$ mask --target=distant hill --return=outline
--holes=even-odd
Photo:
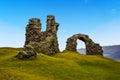
[[[120,78],[120,62],[112,61],[114,60],[109,59],[99,56],[92,55],[92,56],[85,55],[79,54],[75,52],[67,51],[62,52],[52,56],[48,56],[43,54],[39,54],[36,59],[30,58],[32,59],[28,59],[20,60],[16,58],[13,57],[18,54],[18,52],[22,49],[18,48],[0,48],[0,80],[119,80]]]
[[[104,46],[102,47],[104,52],[103,55],[108,58],[109,58],[120,61],[120,45],[114,45],[112,46]],[[86,52],[86,51],[83,47],[82,49],[78,49],[78,52],[81,53],[85,54]]]

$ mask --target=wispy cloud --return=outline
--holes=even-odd
[[[112,9],[111,12],[112,10],[112,14],[116,14],[117,13],[117,9]]]

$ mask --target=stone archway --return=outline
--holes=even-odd
[[[66,49],[66,50],[75,51],[77,51],[76,46],[77,48],[77,39],[78,39],[84,42],[86,47],[86,54],[89,55],[104,55],[102,54],[103,52],[102,47],[97,43],[95,43],[90,39],[88,35],[82,34],[77,34],[75,35],[71,36],[73,37],[68,38],[66,44],[67,42]]]

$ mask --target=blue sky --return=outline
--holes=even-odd
[[[113,45],[120,44],[120,0],[0,0],[0,47],[5,47],[3,46],[10,47],[21,47],[24,45],[25,37],[25,28],[30,18],[40,18],[41,20],[42,26],[42,30],[44,31],[46,27],[46,16],[50,14],[55,15],[56,19],[56,23],[57,21],[60,25],[59,27],[58,34],[59,46],[62,51],[65,47],[66,42],[67,38],[73,35],[74,34],[80,33],[89,35],[89,36],[94,42],[99,43],[104,46],[107,45]],[[80,41],[78,41],[78,48],[84,47],[84,43]]]

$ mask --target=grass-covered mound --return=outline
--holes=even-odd
[[[20,48],[0,48],[0,80],[119,80],[120,78],[120,63],[109,59],[104,58],[100,56],[91,56],[79,54],[74,52],[66,51],[63,52],[53,56],[49,56],[41,54],[38,55],[36,59],[22,60],[20,60],[13,57],[20,51]]]

